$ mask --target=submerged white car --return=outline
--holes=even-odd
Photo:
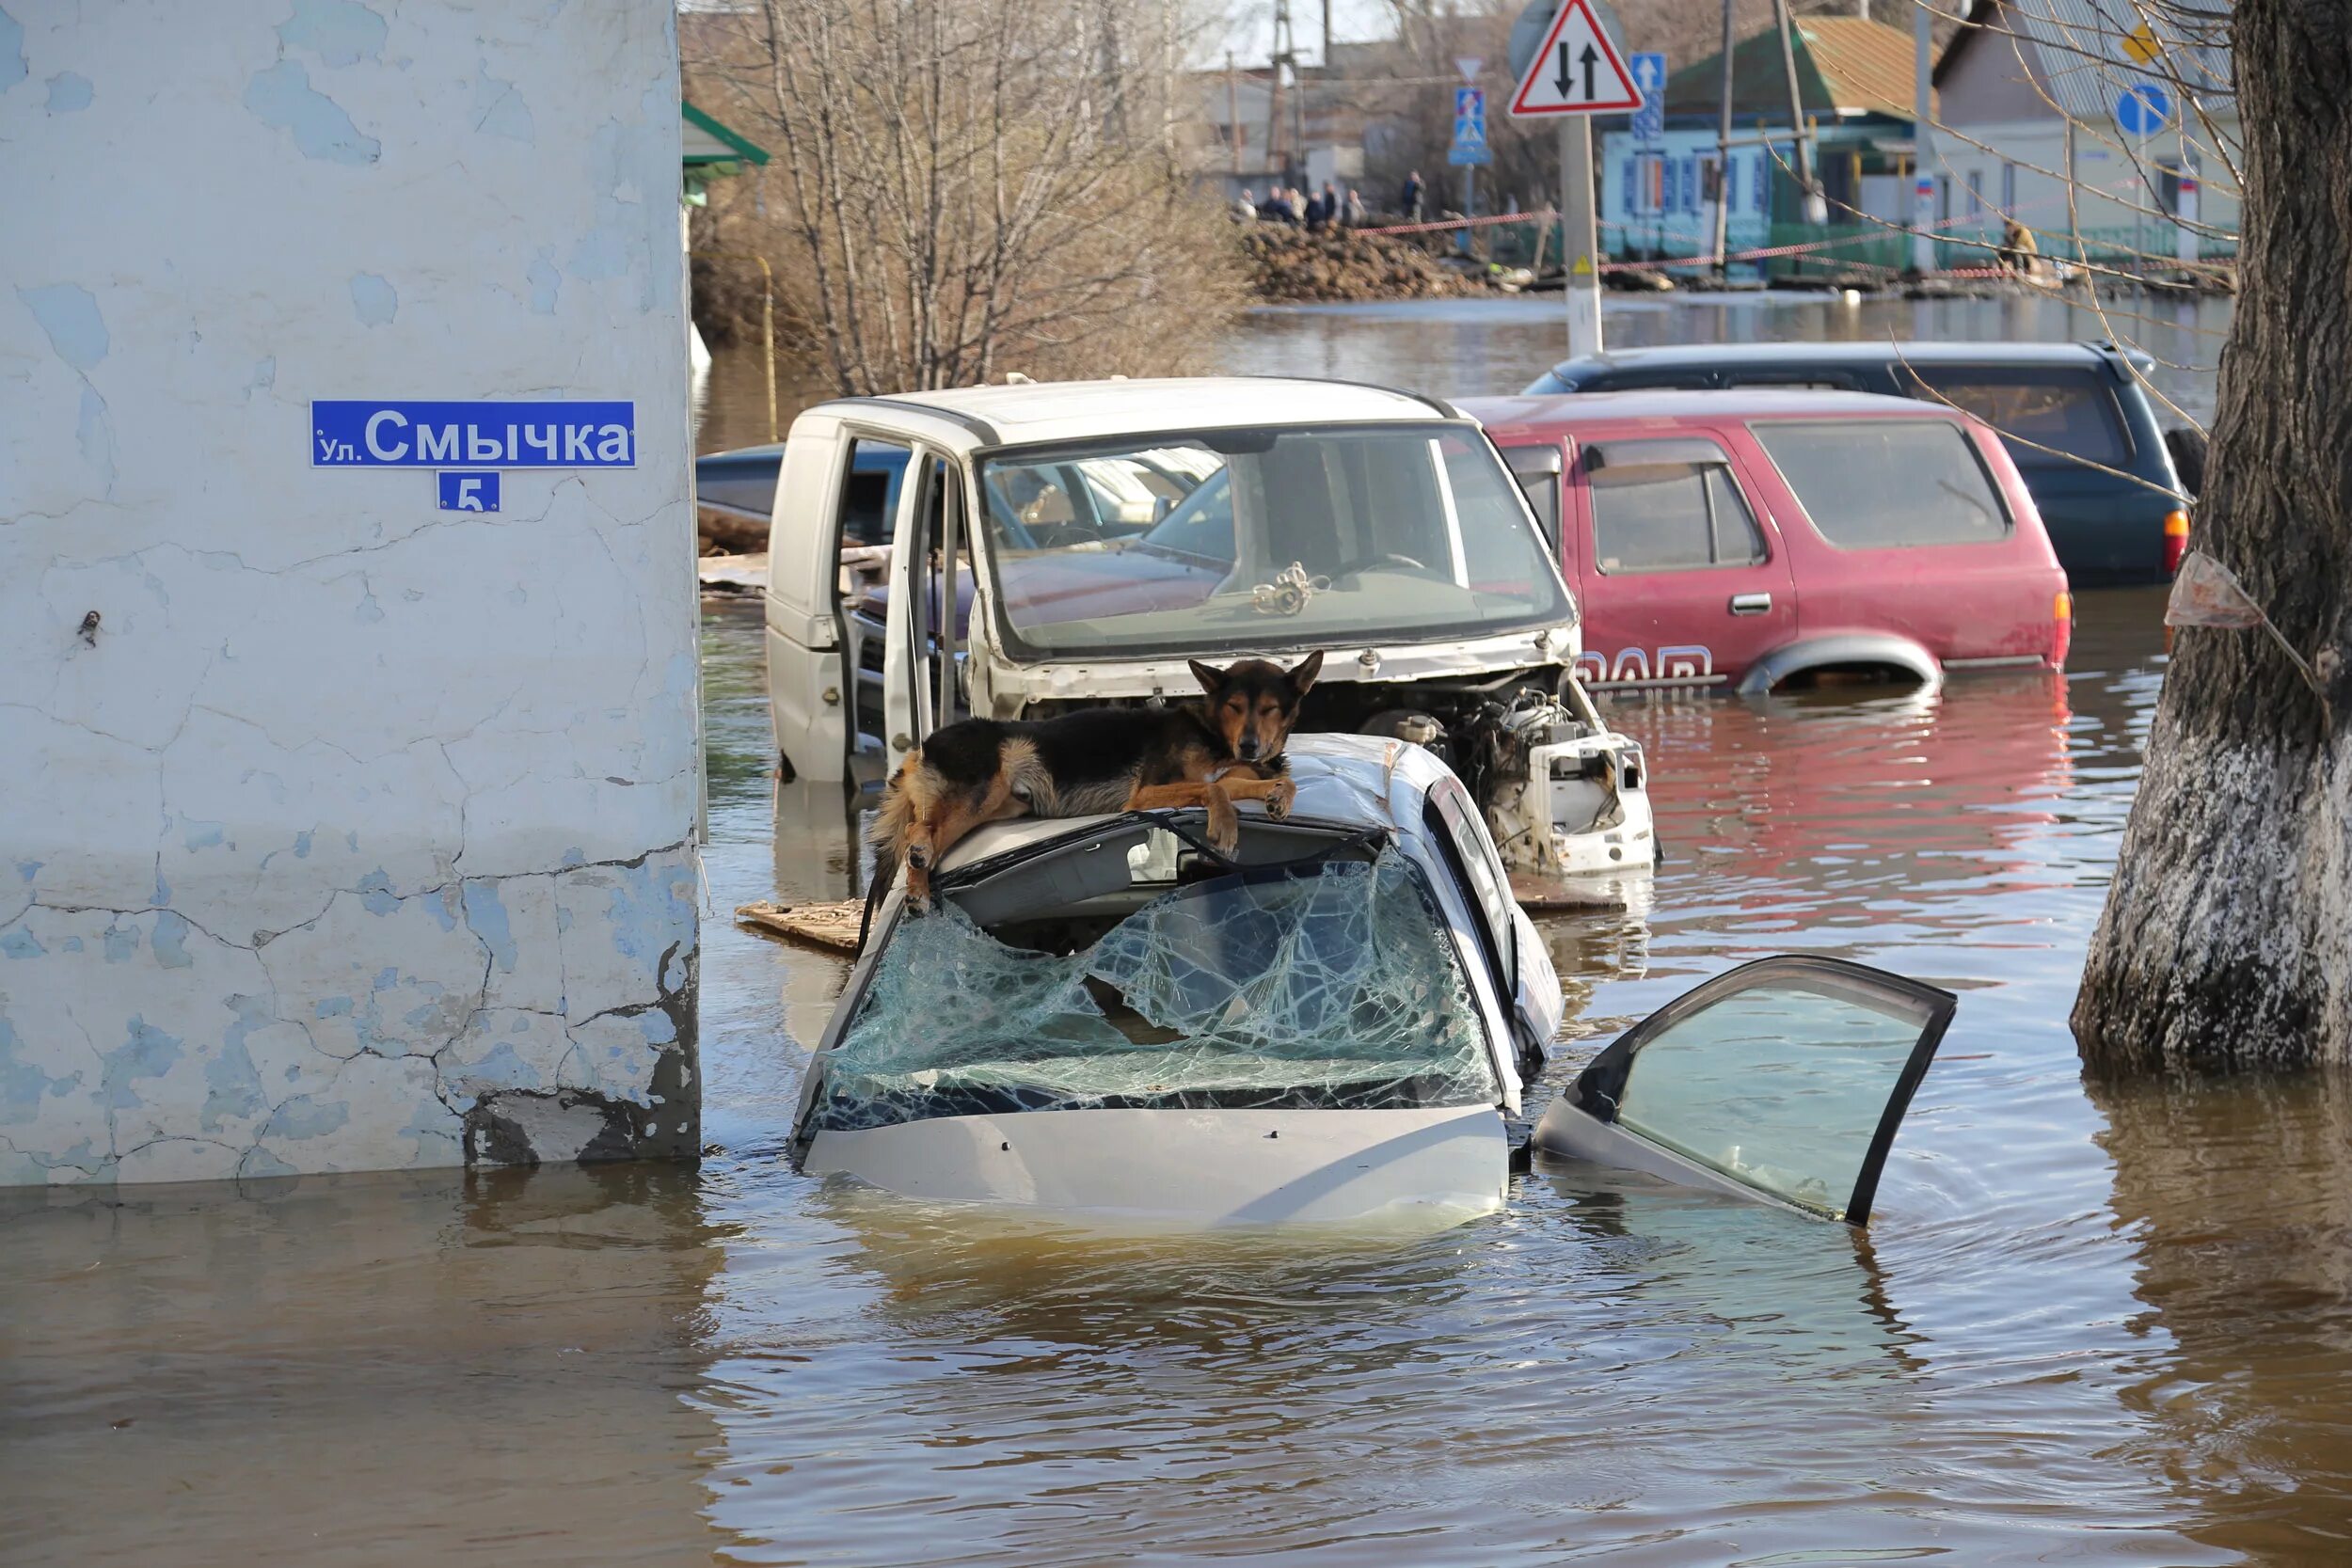
[[[1297,736],[1288,749],[1298,798],[1280,821],[1246,808],[1234,854],[1215,851],[1197,810],[998,823],[960,843],[933,876],[936,912],[914,915],[892,888],[804,1081],[791,1149],[797,1164],[925,1199],[1036,1206],[1105,1220],[1207,1224],[1372,1220],[1419,1211],[1466,1217],[1502,1205],[1514,1165],[1509,1123],[1560,1020],[1560,986],[1541,939],[1512,897],[1501,858],[1463,784],[1424,748],[1366,736]],[[1607,1047],[1534,1130],[1534,1149],[1754,1196],[1861,1225],[1894,1134],[1955,1006],[1948,992],[1833,959],[1770,958],[1703,985]]]

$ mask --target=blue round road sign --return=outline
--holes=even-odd
[[[2120,128],[2128,135],[2137,136],[2151,135],[2162,129],[2171,118],[2169,97],[2162,87],[2153,83],[2139,82],[2126,88],[2116,101],[2115,116]]]

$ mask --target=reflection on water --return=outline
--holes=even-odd
[[[1434,1235],[1118,1239],[940,1210],[794,1178],[775,1161],[803,1065],[847,965],[737,930],[723,912],[752,898],[842,897],[850,888],[850,814],[837,790],[772,782],[755,608],[714,610],[706,623],[713,841],[702,994],[707,1133],[721,1148],[700,1169],[341,1179],[274,1187],[0,1197],[0,1511],[10,1561],[1076,1563],[1279,1552],[1337,1563],[1949,1561],[2340,1561],[2351,1501],[2352,1082],[2084,1086],[2064,1020],[2127,810],[2163,664],[2157,593],[2085,594],[2069,674],[1963,677],[1936,695],[1619,699],[1615,715],[1647,748],[1666,860],[1647,913],[1547,921],[1576,1037],[1536,1091],[1549,1096],[1613,1025],[1746,958],[1787,949],[1858,958],[1959,990],[1962,1009],[1891,1160],[1869,1234],[1587,1169],[1525,1177],[1502,1213]]]

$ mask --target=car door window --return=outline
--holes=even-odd
[[[1869,420],[1836,423],[1758,421],[1751,428],[1820,536],[1838,549],[1865,549],[1995,542],[2008,536],[2012,525],[1999,495],[1965,431],[1948,420]]]
[[[1719,1174],[1814,1212],[1864,1224],[1892,1139],[1958,1004],[1950,992],[1833,958],[1780,958],[1745,965],[1673,1003],[1602,1052],[1571,1089],[1571,1100],[1590,1115]]]
[[[1728,467],[1729,457],[1716,442],[1702,437],[1666,440],[1606,442],[1592,449],[1586,459],[1588,499],[1593,516],[1594,558],[1603,574],[1619,575],[1753,565],[1768,557],[1762,534]]]
[[[2089,368],[1913,367],[1898,375],[1904,390],[1928,402],[1948,402],[1985,420],[2010,441],[2012,458],[2022,466],[2064,464],[2071,456],[2111,467],[2127,466],[2131,455],[2130,442],[2113,395],[2103,375]]]
[[[862,437],[853,441],[849,469],[844,480],[840,515],[841,539],[844,546],[877,546],[889,543],[895,527],[898,492],[908,462],[909,450],[900,444]]]

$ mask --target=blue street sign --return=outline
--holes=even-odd
[[[312,402],[312,467],[627,467],[635,466],[634,404],[627,401],[568,402],[414,402],[396,400],[317,400]]]
[[[1644,100],[1643,106],[1632,113],[1629,128],[1637,141],[1647,142],[1660,139],[1662,135],[1663,88],[1667,74],[1667,57],[1663,52],[1638,52],[1629,55],[1628,61],[1629,72]]]
[[[1483,88],[1464,87],[1455,88],[1455,97],[1453,141],[1449,152],[1449,164],[1454,166],[1484,166],[1491,163],[1492,155],[1487,140]]]
[[[2151,82],[2137,82],[2126,88],[2118,98],[2115,104],[2115,116],[2120,128],[2127,135],[2135,136],[2150,135],[2163,129],[2170,118],[2169,95],[2160,87]]]
[[[444,471],[437,475],[439,510],[468,512],[496,513],[500,511],[500,474],[496,472],[459,472]]]

